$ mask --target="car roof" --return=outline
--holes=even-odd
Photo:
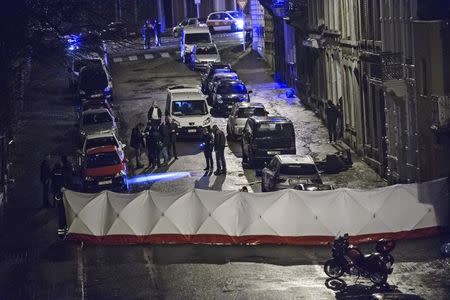
[[[204,100],[205,98],[204,94],[201,92],[200,87],[196,86],[176,86],[171,88],[170,89],[169,87],[168,92],[172,94],[172,99],[176,101],[179,100]]]
[[[185,34],[196,33],[210,33],[209,28],[207,27],[185,27],[183,30],[183,31]]]
[[[108,137],[112,137],[116,138],[115,134],[112,132],[106,132],[102,133],[95,133],[87,135],[85,139],[94,139]]]
[[[285,117],[281,116],[271,116],[263,117],[253,116],[249,119],[253,119],[256,123],[291,123],[292,125],[292,121]]]
[[[118,148],[114,145],[104,145],[106,146],[101,146],[89,149],[86,153],[87,155],[103,153],[112,152],[117,152]]]
[[[224,63],[220,62],[214,62],[209,64],[209,67],[213,69],[232,69],[231,65],[229,64]]]
[[[275,158],[279,158],[278,159],[281,163],[282,164],[316,164],[310,155],[276,155]]]
[[[258,108],[265,108],[263,104],[262,103],[254,102],[237,102],[235,105],[240,108],[242,107],[243,108],[251,107]]]
[[[245,84],[242,80],[238,79],[235,79],[226,78],[219,80],[219,85],[226,84],[241,84],[245,85]]]
[[[234,72],[218,72],[214,74],[214,78],[221,77],[233,77],[237,76],[238,78],[238,74]]]
[[[217,47],[215,43],[199,43],[195,45],[196,48],[203,47],[213,47],[211,46]]]

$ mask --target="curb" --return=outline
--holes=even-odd
[[[253,48],[249,47],[247,49],[231,62],[230,63],[231,66],[235,65],[236,63],[247,55],[253,50],[251,49]]]

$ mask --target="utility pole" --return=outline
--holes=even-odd
[[[163,0],[157,0],[157,7],[158,19],[161,25],[161,32],[164,32],[166,28],[165,16],[164,9],[164,4]]]
[[[200,16],[200,6],[201,0],[195,0],[196,7],[197,17],[198,19]]]

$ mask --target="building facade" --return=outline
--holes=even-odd
[[[383,177],[391,183],[422,181],[450,173],[450,168],[440,168],[443,163],[448,166],[448,146],[444,143],[447,139],[449,97],[448,88],[450,84],[448,68],[435,68],[435,64],[448,65],[450,54],[448,32],[448,21],[450,17],[450,2],[441,0],[431,2],[424,0],[313,0],[301,1],[259,0],[274,18],[274,58],[270,57],[275,73],[290,86],[296,87],[299,98],[325,120],[324,108],[328,99],[341,106],[343,116],[338,125],[338,130],[343,140]],[[277,43],[277,35],[283,35],[284,50],[289,48],[296,52],[294,61]],[[293,25],[294,33],[279,25],[279,15],[286,25]],[[435,33],[426,37],[420,36],[420,32],[426,35],[427,30]],[[270,44],[270,37],[265,36],[266,45]],[[283,14],[279,13],[279,7],[284,5]],[[291,61],[296,68],[289,67]],[[428,41],[425,48],[423,41]]]

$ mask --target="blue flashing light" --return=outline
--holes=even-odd
[[[289,98],[294,98],[295,94],[295,93],[294,89],[290,88],[289,87],[286,91],[286,97]]]
[[[162,173],[144,174],[132,177],[133,178],[128,178],[127,182],[129,185],[147,183],[151,183],[157,181],[170,181],[179,179],[190,176],[190,172],[170,172],[168,173]]]

